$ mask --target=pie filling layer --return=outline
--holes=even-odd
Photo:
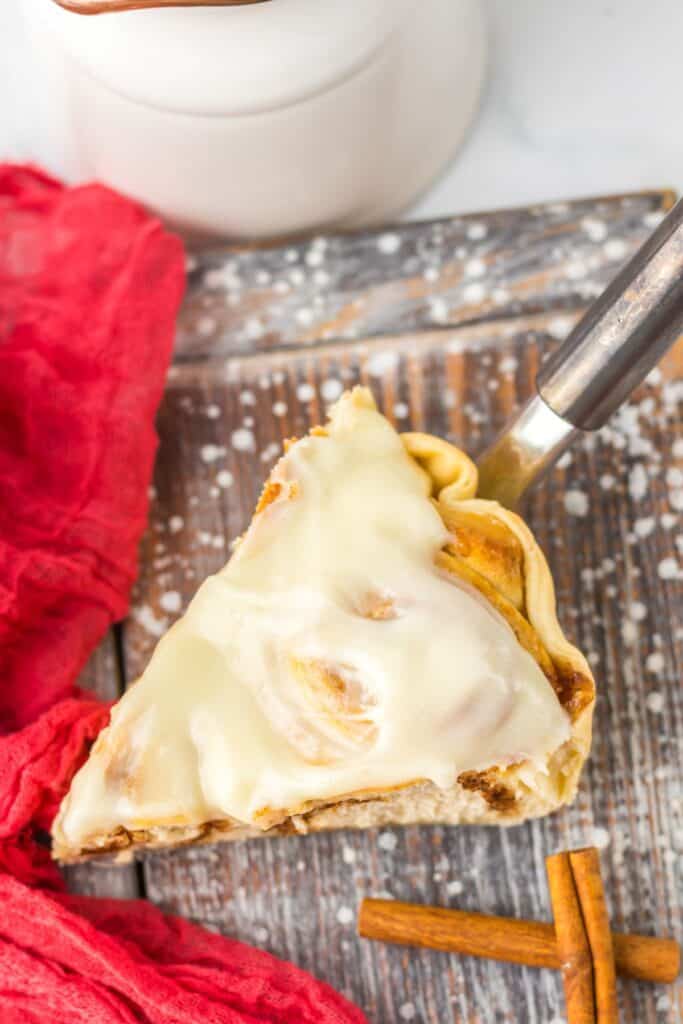
[[[430,495],[425,477],[388,421],[377,412],[367,392],[359,389],[339,399],[325,431],[297,441],[275,468],[251,526],[226,567],[203,583],[185,614],[160,641],[144,674],[113,710],[110,727],[103,732],[63,804],[55,832],[58,842],[71,849],[120,827],[132,830],[158,825],[190,825],[227,818],[264,829],[313,801],[393,787],[424,778],[443,788],[453,786],[459,773],[529,760],[539,767],[570,735],[570,721],[538,664],[519,644],[508,624],[477,591],[435,567],[435,558],[450,537]]]

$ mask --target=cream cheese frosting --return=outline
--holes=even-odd
[[[435,567],[435,558],[450,536],[430,496],[425,474],[407,453],[400,438],[363,389],[355,389],[333,407],[325,433],[310,435],[291,446],[270,477],[267,498],[226,567],[203,583],[186,612],[159,643],[144,674],[112,711],[111,722],[74,780],[55,826],[55,837],[64,847],[86,846],[92,837],[115,830],[232,820],[265,829],[310,802],[403,785],[421,779],[450,788],[460,772],[529,761],[539,768],[570,735],[570,720],[537,662],[518,642],[509,625],[477,591]]]

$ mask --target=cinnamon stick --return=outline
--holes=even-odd
[[[433,907],[391,900],[363,899],[360,909],[358,929],[361,936],[385,942],[417,946],[542,968],[559,969],[561,965],[553,924],[522,920],[452,909]],[[680,967],[680,948],[673,939],[638,935],[613,933],[612,938],[618,975],[640,980],[668,984],[677,978]]]
[[[592,956],[596,1011],[598,1024],[618,1024],[618,1011],[614,952],[609,920],[600,871],[599,856],[595,847],[569,852],[569,859]]]
[[[546,858],[546,867],[555,924],[556,941],[561,964],[568,1020],[568,1024],[596,1024],[596,1011],[592,956],[568,852],[562,852]]]

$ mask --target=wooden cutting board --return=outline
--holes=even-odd
[[[355,937],[356,906],[368,894],[540,919],[549,917],[543,858],[560,847],[593,843],[603,848],[603,869],[615,929],[680,934],[683,881],[683,695],[680,684],[683,646],[683,343],[679,345],[606,429],[586,437],[532,496],[527,515],[555,573],[561,623],[590,659],[599,687],[593,752],[575,806],[547,819],[512,829],[418,827],[247,842],[149,855],[136,867],[77,866],[67,871],[71,889],[98,894],[145,895],[159,906],[256,944],[315,972],[357,1001],[375,1024],[405,1021],[548,1024],[564,1016],[560,978],[552,973],[368,943]],[[656,224],[673,198],[664,192],[547,205],[299,242],[288,246],[197,253],[189,258],[190,284],[179,324],[177,354],[158,421],[160,437],[152,510],[131,617],[94,655],[84,680],[104,696],[114,696],[141,672],[159,636],[184,609],[202,578],[225,563],[232,540],[242,531],[283,440],[318,422],[342,388],[360,381],[371,386],[382,408],[400,429],[429,430],[478,453],[531,391],[538,364]],[[683,985],[666,989],[621,982],[620,997],[624,1022],[683,1022]]]

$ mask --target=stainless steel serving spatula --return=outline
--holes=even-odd
[[[542,364],[536,379],[536,393],[517,413],[490,448],[479,458],[479,496],[496,500],[513,509],[528,488],[535,484],[582,432],[599,429],[648,374],[683,331],[683,199],[677,203],[648,240],[583,316],[560,347]]]

